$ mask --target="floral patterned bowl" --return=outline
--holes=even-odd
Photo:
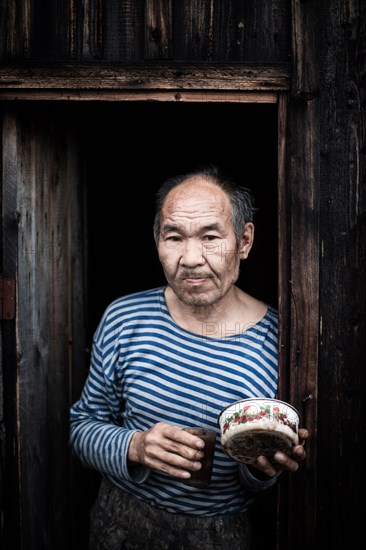
[[[298,432],[299,420],[299,412],[291,405],[281,400],[266,398],[250,398],[238,401],[225,408],[218,417],[218,423],[220,428],[222,448],[227,455],[239,462],[250,464],[255,462],[258,456],[266,456],[270,461],[274,461],[273,457],[276,451],[291,453],[291,448],[299,442]]]

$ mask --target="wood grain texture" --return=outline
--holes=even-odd
[[[93,93],[96,97],[103,91],[113,92],[126,91],[136,92],[157,90],[172,91],[195,91],[199,90],[224,92],[229,91],[243,92],[248,91],[286,91],[289,86],[290,74],[288,65],[273,65],[227,64],[223,63],[214,65],[204,64],[167,63],[161,64],[134,64],[124,66],[84,65],[72,65],[48,67],[6,67],[0,68],[0,98],[17,98],[19,94],[29,93],[29,98],[36,97],[37,91],[42,92],[52,90],[55,97],[60,93],[76,91],[81,97],[84,91],[88,94]]]
[[[290,270],[282,273],[283,289],[288,283],[288,297],[281,305],[284,317],[283,340],[289,376],[282,378],[281,388],[300,409],[311,435],[307,446],[308,458],[299,475],[293,476],[281,485],[284,517],[280,515],[280,548],[310,548],[325,544],[335,548],[347,547],[350,531],[356,538],[363,536],[362,503],[365,485],[360,447],[364,431],[366,414],[364,397],[366,349],[365,319],[366,315],[365,273],[366,227],[365,205],[364,120],[365,91],[362,77],[365,71],[365,5],[357,2],[308,3],[293,1],[293,78],[291,99],[287,109],[287,134],[289,138],[287,150],[285,192],[280,195],[285,211],[282,227],[288,232],[288,244],[283,246],[283,255],[290,260]]]
[[[0,7],[0,34],[3,38],[0,44],[0,59],[5,61],[14,60],[61,60],[65,62],[73,60],[84,62],[100,60],[120,63],[139,60],[168,59],[209,62],[215,61],[267,62],[288,62],[290,51],[290,3],[285,0],[274,0],[270,2],[224,0],[190,0],[175,2],[171,0],[109,0],[105,2],[101,0],[48,0],[44,2],[33,0],[2,0]]]
[[[173,30],[174,36],[174,59],[211,61],[214,57],[213,46],[213,29],[214,7],[215,2],[211,0],[188,0],[185,2],[177,2],[174,8]]]
[[[366,2],[336,0],[327,4],[321,21],[323,37],[319,54],[322,61],[319,79],[320,85],[320,196],[322,215],[320,232],[321,246],[320,266],[321,272],[320,288],[321,294],[320,317],[319,394],[320,399],[318,428],[322,451],[318,459],[318,468],[322,481],[318,486],[317,496],[319,505],[318,530],[321,540],[327,539],[332,547],[346,547],[350,532],[357,539],[364,535],[364,496],[366,489],[366,478],[364,471],[362,443],[365,430],[366,408],[365,392],[366,384],[366,222],[365,105],[366,93],[364,76],[366,71]]]
[[[102,59],[109,62],[123,62],[143,59],[144,53],[144,44],[143,40],[144,34],[144,6],[145,2],[142,0],[126,0],[122,2],[105,2],[104,5],[103,27],[104,31],[103,40],[103,55]]]
[[[240,11],[240,22],[238,26],[242,28],[243,34],[241,44],[241,59],[245,59],[251,62],[258,62],[289,61],[291,56],[291,27],[290,23],[291,15],[291,3],[281,0],[276,0],[269,2],[232,2],[236,11]]]
[[[291,36],[292,42],[293,67],[292,78],[292,94],[307,100],[311,99],[315,96],[319,95],[319,84],[318,80],[319,72],[319,60],[317,56],[317,42],[321,28],[320,17],[321,15],[320,6],[312,6],[299,0],[292,0],[292,32]]]
[[[1,368],[2,380],[1,441],[1,474],[1,503],[3,519],[0,531],[0,540],[3,545],[9,536],[15,548],[19,548],[21,533],[21,520],[22,510],[20,497],[21,491],[20,466],[19,424],[20,416],[18,393],[18,358],[16,320],[1,323]],[[18,171],[20,167],[20,159],[18,153],[18,141],[17,128],[14,118],[8,114],[3,114],[1,118],[2,126],[2,158],[1,162],[2,172],[2,192],[1,270],[4,277],[16,279],[17,273],[17,253],[18,231],[17,195]],[[18,305],[15,312],[17,316],[19,310]]]
[[[319,108],[317,94],[312,93],[316,87],[317,61],[314,37],[318,31],[314,22],[318,19],[315,5],[294,1],[292,5],[292,19],[296,23],[293,36],[293,84],[288,104],[281,103],[279,127],[286,137],[280,137],[279,147],[280,253],[280,315],[281,319],[280,338],[280,394],[300,411],[301,425],[309,429],[311,437],[307,445],[308,456],[297,475],[286,477],[280,488],[280,496],[278,548],[282,550],[295,548],[303,549],[316,547],[317,533],[317,452],[318,372],[320,308],[319,283],[320,274],[319,267],[320,244],[319,239],[320,208],[319,185]],[[309,26],[310,19],[314,23]]]
[[[145,59],[170,59],[172,56],[172,0],[148,0],[145,5],[145,50],[144,55]]]
[[[291,212],[287,228],[288,236],[289,254],[287,267],[289,278],[286,282],[288,306],[283,316],[284,323],[288,324],[285,356],[287,357],[288,399],[299,410],[301,417],[301,425],[308,428],[311,436],[306,445],[308,456],[297,475],[289,477],[290,495],[281,523],[282,533],[279,549],[292,548],[304,549],[316,546],[317,488],[317,432],[319,325],[319,256],[320,252],[319,235],[319,220],[318,135],[317,126],[318,106],[315,100],[309,104],[299,100],[291,99],[288,112],[287,135],[292,137],[287,149],[286,186],[287,192],[286,200],[287,210]],[[303,533],[299,541],[298,529],[300,525]]]
[[[96,91],[65,91],[40,89],[35,91],[21,90],[14,92],[4,92],[1,96],[2,100],[15,101],[25,100],[40,101],[67,101],[80,102],[95,101],[102,102],[141,101],[182,102],[203,103],[207,102],[222,103],[277,103],[279,95],[275,92],[252,91],[240,90],[236,91],[232,90],[200,90],[196,91],[192,90],[165,90],[125,91],[110,91],[106,90]]]
[[[16,379],[16,430],[18,466],[11,454],[8,458],[13,467],[9,468],[11,487],[7,487],[5,497],[7,501],[14,502],[13,492],[18,485],[20,513],[13,509],[12,519],[19,518],[20,527],[20,548],[64,548],[70,539],[71,522],[70,507],[70,455],[68,445],[69,405],[79,391],[85,374],[84,303],[84,257],[85,244],[83,239],[81,182],[78,156],[67,130],[61,131],[62,123],[40,116],[33,121],[23,114],[22,121],[12,116],[12,125],[6,124],[5,143],[13,143],[16,154],[3,157],[4,169],[13,175],[16,186],[14,193],[18,234],[14,241],[18,288],[16,336],[17,358],[13,375]],[[9,189],[13,178],[7,178],[4,182],[5,190]],[[8,542],[17,547],[12,535],[8,533]],[[13,257],[10,248],[6,253]]]
[[[0,3],[0,34],[1,38],[0,45],[0,59],[28,59],[31,55],[32,44],[31,31],[31,0],[25,0],[23,1],[17,0],[11,1],[5,0]]]

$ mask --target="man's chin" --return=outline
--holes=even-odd
[[[208,307],[216,303],[218,299],[215,295],[206,293],[202,294],[198,293],[191,293],[183,292],[178,294],[178,298],[186,305],[192,307]]]

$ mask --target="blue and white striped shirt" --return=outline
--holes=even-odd
[[[71,408],[70,446],[84,464],[96,470],[126,491],[151,504],[171,512],[207,516],[241,512],[249,507],[255,495],[273,485],[278,477],[261,482],[252,476],[245,465],[239,464],[227,456],[221,449],[217,419],[222,409],[235,401],[250,397],[275,397],[277,389],[277,313],[271,306],[262,320],[248,328],[244,333],[236,334],[223,327],[206,326],[201,336],[178,327],[167,310],[163,287],[121,297],[110,304],[106,310],[95,333],[89,374],[80,399]],[[204,427],[216,430],[217,436],[212,481],[208,487],[198,488],[185,485],[178,479],[128,462],[127,457],[129,443],[134,432],[148,429],[161,420],[182,427]]]

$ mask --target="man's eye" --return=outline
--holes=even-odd
[[[167,238],[166,236],[166,241],[171,242],[179,242],[181,239],[181,237],[177,236],[168,236]]]
[[[203,240],[207,242],[211,242],[219,238],[217,235],[205,235],[203,238]]]

